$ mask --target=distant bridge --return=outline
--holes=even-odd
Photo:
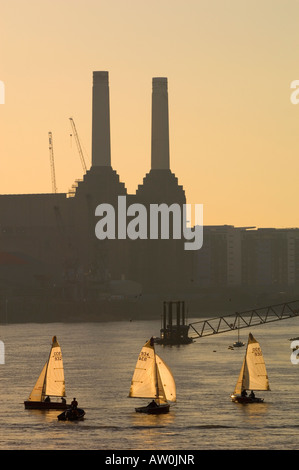
[[[295,300],[293,301],[254,309],[223,316],[195,322],[189,324],[189,327],[193,329],[197,336],[190,337],[193,339],[236,330],[250,327],[291,318],[299,316],[299,300]]]

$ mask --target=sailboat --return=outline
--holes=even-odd
[[[65,386],[63,362],[61,349],[56,336],[52,337],[52,344],[48,360],[45,364],[37,381],[30,395],[28,400],[24,402],[25,409],[39,409],[43,410],[50,409],[65,409],[70,406],[66,404],[65,395]],[[61,402],[51,401],[51,397],[61,398]]]
[[[249,335],[246,351],[244,359],[236,386],[233,394],[231,395],[232,401],[240,403],[262,403],[264,399],[255,397],[254,391],[269,391],[270,389],[268,377],[264,360],[260,345],[250,332]],[[248,396],[247,393],[248,390],[252,391]]]
[[[245,345],[245,343],[241,341],[240,340],[240,318],[238,315],[238,329],[237,327],[238,333],[238,337],[237,341],[233,343],[233,347],[241,347]]]
[[[170,408],[168,401],[175,402],[176,400],[176,388],[173,376],[169,368],[163,360],[155,352],[153,337],[145,343],[139,355],[133,375],[129,395],[130,398],[149,398],[153,401],[146,406],[135,408],[136,412],[151,414],[157,414],[168,413]]]
[[[241,347],[245,345],[245,343],[241,341],[240,340],[239,327],[238,330],[238,337],[237,341],[233,343],[233,347]]]

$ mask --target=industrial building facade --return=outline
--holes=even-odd
[[[202,292],[212,294],[218,289],[228,293],[230,289],[268,290],[299,290],[299,229],[257,229],[250,227],[216,226],[203,226],[203,247],[197,251],[185,251],[183,239],[109,239],[99,240],[95,235],[96,209],[99,204],[105,203],[117,206],[119,196],[126,196],[128,204],[141,204],[148,208],[150,204],[178,204],[181,208],[186,202],[185,192],[170,168],[168,102],[167,78],[161,77],[153,78],[152,101],[152,125],[151,168],[134,194],[128,194],[125,186],[112,166],[110,148],[110,117],[108,72],[93,72],[92,110],[92,163],[81,181],[76,181],[70,194],[0,195],[0,314],[8,300],[12,311],[12,318],[16,320],[58,319],[111,319],[118,308],[120,318],[128,309],[128,315],[134,315],[133,302],[138,316],[148,299],[155,298],[158,304],[164,300],[177,298],[181,300],[201,298]],[[153,305],[149,301],[145,310],[150,311]],[[160,311],[152,310],[152,316],[159,315]],[[117,300],[128,303],[122,305]]]

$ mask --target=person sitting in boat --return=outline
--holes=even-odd
[[[158,406],[155,400],[151,400],[153,401],[149,403],[148,407],[150,408],[154,408]]]
[[[242,397],[246,397],[247,395],[247,393],[245,389],[243,391],[242,389],[241,395]]]
[[[77,402],[76,398],[73,398],[73,401],[71,403],[71,408],[74,410],[76,410],[78,406],[78,402]]]
[[[75,416],[78,414],[78,408],[77,410],[78,404],[78,403],[76,399],[77,398],[73,398],[73,401],[71,402],[70,413]]]
[[[255,394],[254,394],[253,390],[252,390],[249,396],[251,398],[255,398]]]
[[[63,397],[61,397],[61,400],[63,404],[66,404],[66,399]]]
[[[44,401],[45,402],[50,402],[50,398],[51,397],[47,396]]]

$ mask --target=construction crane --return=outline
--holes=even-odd
[[[298,317],[299,315],[299,300],[293,300],[295,301],[286,302],[279,304],[267,306],[223,316],[195,322],[189,324],[196,334],[192,339],[203,337],[250,327],[257,326],[271,322]]]
[[[81,146],[80,142],[76,128],[73,118],[69,118],[71,123],[72,128],[75,138],[78,150],[82,165],[84,171],[85,171],[86,173],[87,169],[84,157]]]
[[[187,344],[198,338],[239,330],[243,328],[249,328],[272,322],[293,318],[299,316],[299,300],[287,302],[268,306],[208,319],[197,321],[186,325],[184,302],[164,302],[163,315],[163,327],[160,331],[161,335],[160,338],[156,338],[156,342],[160,344]],[[188,330],[193,329],[193,336],[188,336]]]
[[[53,193],[57,193],[56,179],[55,172],[54,158],[53,141],[52,132],[48,132],[49,144],[50,157],[51,171],[52,183],[52,187]]]

